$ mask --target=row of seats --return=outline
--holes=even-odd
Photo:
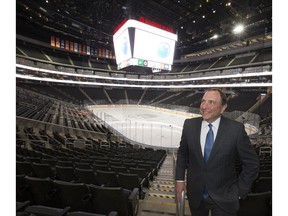
[[[119,171],[120,172],[102,170],[96,169],[97,170],[77,168],[59,166],[57,165],[54,170],[49,164],[43,164],[23,162],[16,162],[16,169],[19,176],[24,175],[41,178],[47,178],[69,182],[79,182],[89,184],[100,185],[108,187],[118,187],[120,186],[124,188],[131,189],[135,187],[139,188],[140,194],[141,198],[143,194],[143,187],[149,188],[150,174],[145,169],[131,168],[129,173],[127,170]]]
[[[69,207],[71,211],[78,211],[108,215],[112,211],[118,212],[120,216],[137,215],[139,206],[139,188],[134,188],[131,190],[125,189],[121,187],[106,187],[90,184],[78,183],[74,183],[57,180],[52,180],[48,178],[41,178],[25,176],[17,176],[16,185],[16,201],[21,202],[30,201],[32,205],[39,205],[57,208],[62,208]]]
[[[109,176],[112,185],[114,185],[118,182],[117,177],[119,173],[126,174],[133,174],[137,175],[144,180],[144,186],[148,187],[149,181],[153,179],[156,172],[151,166],[147,165],[148,166],[134,167],[114,166],[94,164],[91,166],[86,163],[76,163],[75,167],[71,166],[65,166],[65,163],[58,162],[56,166],[54,167],[47,163],[32,163],[25,161],[16,161],[16,173],[21,174],[43,178],[59,179],[65,181],[73,182],[77,182],[81,181],[85,183],[91,183],[100,182],[102,185],[102,176]],[[104,178],[108,180],[108,177]],[[111,180],[115,178],[117,180]]]
[[[40,205],[30,205],[30,201],[27,201],[23,202],[16,202],[16,216],[105,216],[107,215],[102,214],[90,213],[79,211],[69,211],[72,209],[69,207],[61,208],[57,208]],[[116,212],[111,211],[107,216],[118,216],[119,214]]]

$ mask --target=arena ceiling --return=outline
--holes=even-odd
[[[267,33],[272,35],[272,0],[205,0],[39,0],[35,1],[27,0],[16,0],[16,33],[19,34],[28,29],[27,26],[32,26],[36,34],[37,29],[43,29],[83,40],[91,44],[101,44],[109,47],[113,46],[112,36],[114,30],[124,18],[138,19],[142,17],[173,29],[178,36],[178,40],[176,46],[175,56],[180,56],[222,45],[237,41],[244,41],[250,38],[264,37]],[[244,25],[244,32],[238,36],[233,33],[233,28],[240,23]]]

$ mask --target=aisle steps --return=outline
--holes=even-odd
[[[155,216],[176,215],[176,207],[174,190],[173,169],[173,156],[168,154],[160,169],[158,172],[158,174],[152,182],[150,182],[150,187],[145,189],[146,195],[144,199],[140,201],[140,206],[138,216]],[[185,216],[192,216],[189,209],[187,199],[185,202]]]

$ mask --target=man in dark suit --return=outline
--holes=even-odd
[[[257,155],[249,139],[242,123],[231,120],[222,116],[227,106],[227,102],[226,95],[219,89],[208,89],[204,94],[201,102],[200,109],[202,116],[198,118],[186,119],[184,123],[180,144],[177,154],[176,173],[175,177],[176,182],[175,186],[177,199],[180,200],[182,191],[186,192],[191,212],[193,216],[208,216],[210,210],[212,216],[236,216],[239,205],[239,199],[244,198],[250,191],[251,187],[259,172],[259,163]],[[204,156],[206,137],[210,127],[212,128],[213,138],[212,149],[208,158],[204,160]],[[235,170],[235,162],[238,158],[242,164],[242,170],[240,174]],[[185,173],[187,169],[187,188],[185,181]],[[207,125],[212,124],[212,126]]]

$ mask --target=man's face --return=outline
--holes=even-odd
[[[227,106],[226,104],[224,105],[221,104],[221,100],[220,93],[217,91],[207,91],[203,96],[202,101],[200,106],[200,110],[203,119],[210,123],[214,122],[225,110]]]

